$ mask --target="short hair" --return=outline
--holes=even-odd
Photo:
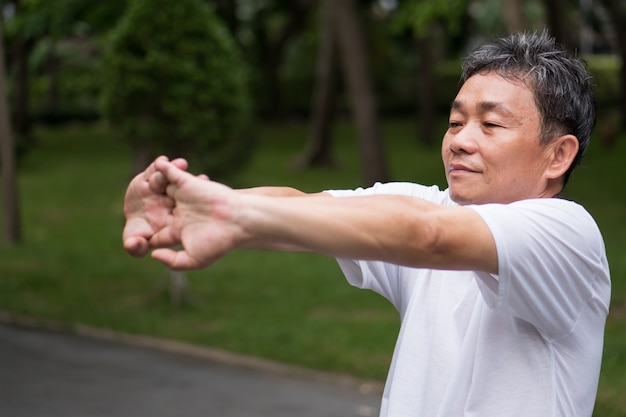
[[[579,165],[591,139],[591,134],[596,122],[596,106],[591,76],[587,70],[584,62],[571,54],[557,44],[554,38],[544,31],[540,33],[517,33],[499,39],[492,43],[481,46],[468,55],[462,67],[462,82],[479,73],[494,72],[506,79],[525,82],[531,89],[541,116],[541,143],[546,144],[556,137],[566,134],[573,134],[579,141],[579,151],[564,176],[564,187],[573,169]]]

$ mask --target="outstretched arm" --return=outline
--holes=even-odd
[[[149,243],[154,247],[153,257],[176,269],[202,268],[209,265],[233,249],[248,247],[297,247],[337,257],[357,259],[376,259],[410,266],[444,269],[468,269],[497,273],[497,258],[495,246],[489,229],[476,212],[468,207],[445,207],[412,197],[400,196],[382,196],[333,198],[314,196],[282,198],[255,193],[238,192],[218,183],[201,180],[179,169],[166,161],[157,161],[156,167],[170,182],[165,191],[175,202],[172,223],[153,236]],[[177,243],[182,243],[183,251],[167,249]]]

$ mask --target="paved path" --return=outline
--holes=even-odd
[[[380,392],[363,393],[363,386],[326,379],[314,378],[259,369],[253,366],[239,366],[192,355],[60,332],[48,332],[0,324],[0,416],[13,417],[170,417],[218,416],[223,417],[360,417],[377,416]]]

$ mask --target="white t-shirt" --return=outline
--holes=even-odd
[[[610,280],[603,239],[595,222],[585,209],[574,202],[553,198],[521,201],[506,205],[490,204],[471,207],[481,215],[493,234],[497,247],[499,266],[499,275],[470,271],[447,271],[409,268],[382,262],[338,259],[340,266],[351,285],[373,290],[390,300],[400,313],[401,326],[383,396],[380,415],[387,417],[456,417],[460,416],[499,417],[517,416],[538,417],[591,417],[596,396],[602,353],[604,328],[610,300]],[[336,197],[378,194],[396,194],[416,196],[443,205],[455,205],[445,190],[408,183],[377,184],[369,189],[327,191]]]

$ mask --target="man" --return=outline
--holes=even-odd
[[[246,247],[314,251],[336,257],[350,284],[370,289],[389,299],[400,312],[402,323],[382,401],[381,416],[591,416],[600,370],[604,327],[610,301],[610,280],[603,240],[594,220],[582,206],[558,197],[588,145],[596,118],[590,78],[582,63],[559,49],[546,33],[513,35],[475,50],[463,64],[463,84],[451,107],[449,125],[441,146],[448,190],[407,183],[377,184],[368,189],[332,190],[310,196],[289,188],[264,188],[237,190],[185,172],[187,162],[161,157],[131,182],[126,195],[124,245],[131,255],[142,256],[153,249],[152,257],[175,269],[204,268],[233,249]],[[179,251],[169,249],[179,243],[184,247]]]

